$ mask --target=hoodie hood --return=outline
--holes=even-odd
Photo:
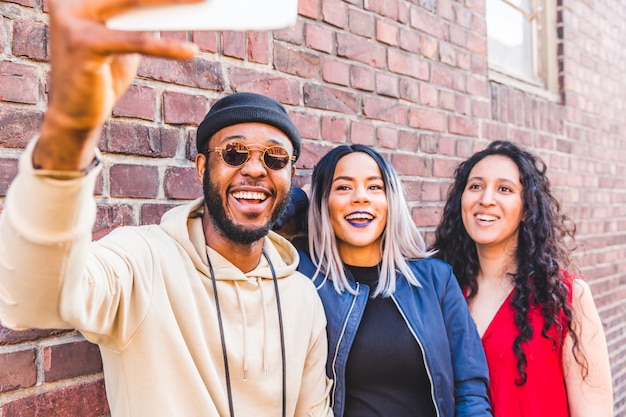
[[[259,264],[252,270],[246,273],[242,272],[219,253],[206,246],[202,222],[202,216],[204,212],[204,199],[200,198],[190,203],[176,207],[168,211],[162,218],[160,227],[183,247],[192,260],[196,268],[204,274],[210,276],[206,255],[207,251],[211,260],[216,280],[247,280],[252,278],[273,279],[272,272],[267,259],[263,256],[259,259]],[[264,239],[263,245],[275,270],[278,280],[294,273],[299,262],[299,256],[294,246],[286,239],[271,230]]]

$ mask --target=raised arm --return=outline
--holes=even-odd
[[[169,58],[191,58],[196,48],[185,44],[156,38],[150,34],[111,31],[105,27],[106,18],[132,5],[160,3],[164,0],[50,0],[51,96],[38,141],[30,144],[20,160],[18,174],[8,191],[0,221],[0,318],[5,326],[16,328],[39,327],[72,327],[62,316],[60,307],[63,290],[85,277],[92,227],[97,213],[93,193],[97,171],[85,176],[79,172],[91,164],[102,127],[117,100],[124,92],[136,74],[140,54],[154,55]],[[197,0],[178,0],[188,2]]]
[[[156,37],[151,34],[139,32],[128,32],[109,30],[104,23],[107,18],[131,7],[169,3],[192,3],[200,0],[50,0],[50,25],[49,30],[51,65],[51,91],[48,108],[41,129],[41,134],[33,155],[34,167],[50,170],[69,171],[79,171],[88,167],[94,158],[94,149],[97,144],[103,124],[109,116],[115,103],[125,91],[136,74],[140,54],[185,60],[194,56],[196,49],[193,45]]]
[[[575,359],[572,349],[572,339],[568,337],[563,350],[563,360],[569,407],[572,417],[609,417],[613,416],[613,402],[611,374],[607,346],[602,324],[593,300],[590,288],[583,280],[575,279],[573,287],[573,297],[572,302],[574,313],[578,319],[575,329],[577,333],[579,346],[586,359],[587,376],[583,378],[585,371]]]

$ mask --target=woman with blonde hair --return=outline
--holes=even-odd
[[[308,253],[300,252],[299,270],[313,279],[323,303],[328,323],[329,351],[326,374],[335,381],[331,398],[335,416],[350,417],[390,416],[399,417],[478,417],[491,416],[487,393],[488,378],[485,359],[477,332],[458,284],[448,264],[430,257],[423,239],[412,220],[398,175],[389,162],[373,149],[363,145],[344,145],[333,149],[321,159],[314,169],[308,215]]]

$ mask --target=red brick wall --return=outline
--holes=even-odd
[[[593,290],[607,333],[614,377],[616,416],[626,416],[626,240],[626,49],[625,3],[614,0],[572,0],[559,5],[560,102],[555,102],[489,81],[484,0],[300,0],[297,27],[269,33],[169,33],[162,36],[193,39],[202,49],[197,59],[183,63],[144,58],[136,81],[116,107],[99,144],[107,157],[97,192],[99,212],[94,234],[97,239],[119,225],[154,223],[168,207],[201,194],[193,173],[195,127],[214,100],[231,91],[254,91],[267,94],[286,104],[305,141],[297,182],[303,182],[320,156],[333,146],[346,142],[373,145],[390,157],[404,180],[416,223],[430,236],[438,222],[451,172],[458,163],[490,140],[506,138],[522,143],[546,159],[553,184],[566,209],[579,225],[580,265]],[[108,414],[103,390],[100,360],[96,349],[74,332],[30,330],[16,333],[0,327],[0,416],[95,416]],[[16,159],[41,122],[48,92],[45,0],[0,1],[0,205],[16,169]]]

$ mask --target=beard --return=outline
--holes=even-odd
[[[286,193],[284,197],[277,204],[268,223],[262,227],[249,227],[234,223],[228,216],[225,209],[225,197],[221,191],[211,180],[208,167],[206,168],[203,179],[203,191],[205,203],[207,207],[209,217],[221,232],[223,236],[236,243],[243,244],[251,244],[265,237],[285,211],[291,201],[290,193]]]

